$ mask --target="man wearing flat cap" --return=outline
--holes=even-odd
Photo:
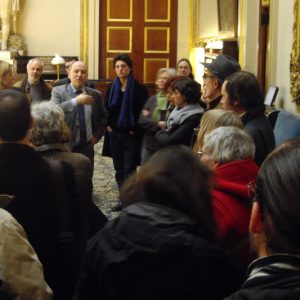
[[[203,99],[207,106],[207,110],[217,108],[222,108],[222,104],[220,102],[222,97],[221,92],[221,88],[225,78],[232,74],[241,70],[240,65],[237,60],[230,56],[229,55],[221,54],[214,60],[210,63],[203,63],[206,69],[203,78],[204,82],[203,91]]]

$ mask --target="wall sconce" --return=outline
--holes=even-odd
[[[57,82],[60,78],[60,65],[65,63],[65,62],[64,58],[59,55],[60,54],[55,54],[55,56],[52,60],[51,63],[52,65],[56,65],[57,78],[56,80]]]
[[[209,41],[205,47],[205,48],[214,49],[223,49],[223,41],[221,40],[211,40],[213,41]]]
[[[208,40],[206,45],[205,48],[205,52],[206,60],[205,60],[207,63],[211,63],[213,59],[215,59],[223,48],[223,42],[222,40],[214,39],[210,39],[212,40]]]

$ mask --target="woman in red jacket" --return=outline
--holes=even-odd
[[[248,263],[252,258],[249,254],[248,232],[250,216],[251,202],[248,192],[248,187],[251,182],[255,180],[258,171],[258,167],[254,160],[255,147],[252,139],[246,132],[236,127],[220,127],[205,136],[201,160],[215,172],[215,185],[212,191],[214,212],[218,228],[219,240],[224,247],[229,249],[238,253],[244,263]]]

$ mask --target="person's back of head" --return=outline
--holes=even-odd
[[[137,173],[131,176],[124,184],[121,190],[120,200],[125,206],[139,202],[147,202],[159,204],[173,208],[189,216],[198,222],[202,229],[203,237],[209,240],[214,240],[215,223],[212,212],[210,191],[211,172],[192,154],[191,150],[184,146],[172,146],[160,150],[153,155],[140,169]]]
[[[260,206],[261,214],[261,219],[265,236],[265,245],[267,254],[286,253],[300,255],[300,234],[299,230],[300,224],[300,203],[299,199],[300,189],[300,138],[286,142],[273,151],[267,158],[262,165],[256,180],[256,200]]]
[[[204,136],[209,133],[213,130],[219,127],[224,126],[232,126],[237,127],[242,129],[243,128],[243,124],[241,120],[236,113],[232,112],[233,111],[228,111],[221,109],[213,109],[205,112],[202,117],[200,122],[200,126],[196,142],[193,148],[193,152],[196,153],[197,151],[202,149],[204,140]]]
[[[229,102],[233,105],[235,104],[240,107],[247,111],[259,106],[264,107],[264,98],[261,89],[260,85],[255,75],[249,72],[242,71],[233,74],[226,78],[225,83],[224,81],[226,92],[227,90],[228,98]]]
[[[204,155],[211,160],[215,162],[220,165],[235,161],[253,158],[254,157],[255,147],[254,143],[252,139],[246,132],[241,129],[237,127],[229,126],[222,126],[215,129],[204,137],[203,156],[204,160]]]
[[[31,126],[32,120],[31,122],[30,105],[25,95],[17,91],[11,90],[6,90],[1,92],[0,93],[0,139],[4,142],[18,142],[22,140],[26,137],[27,133]]]
[[[201,121],[201,126],[206,124],[209,130],[210,131],[218,127],[225,126],[232,126],[237,127],[242,129],[243,128],[243,124],[238,115],[231,111],[227,111],[220,109],[213,109],[215,110],[210,110],[204,113],[203,118],[202,117],[203,123]]]
[[[44,101],[37,104],[32,105],[32,115],[34,119],[34,122],[31,134],[31,142],[36,146],[40,146],[46,144],[65,143],[69,141],[71,135],[70,130],[65,122],[64,117],[64,113],[62,109],[54,103],[48,101]]]

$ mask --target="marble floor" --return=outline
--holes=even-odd
[[[118,203],[119,191],[115,180],[112,159],[108,157],[104,157],[101,155],[102,151],[103,141],[101,140],[95,147],[94,177],[93,176],[94,193],[93,197],[95,203],[110,220],[115,217],[119,214],[116,212],[111,212],[111,208]]]

